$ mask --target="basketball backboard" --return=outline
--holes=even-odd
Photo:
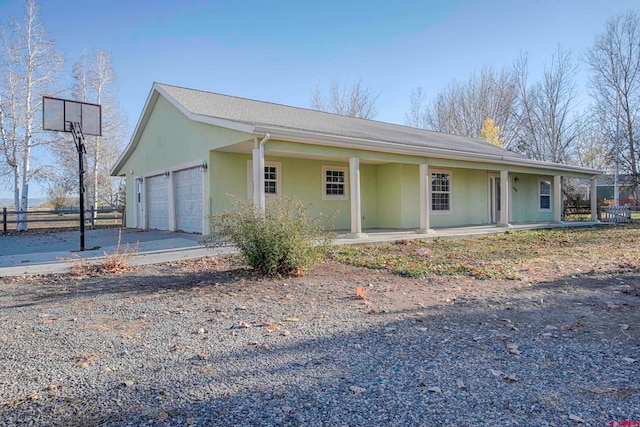
[[[101,136],[101,107],[100,105],[44,96],[43,99],[43,129],[46,130],[64,132],[72,132],[71,123],[80,123],[83,134]]]

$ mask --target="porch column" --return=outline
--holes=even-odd
[[[562,204],[561,181],[561,176],[555,174],[553,182],[553,222],[560,223],[562,218]]]
[[[598,218],[597,211],[598,207],[597,202],[597,179],[592,177],[591,182],[590,193],[591,215],[591,221],[596,222],[598,222]]]
[[[363,238],[368,236],[362,232],[361,218],[362,218],[361,208],[360,185],[360,181],[359,158],[355,157],[349,158],[349,164],[351,200],[351,232],[346,236],[350,238]]]
[[[254,148],[252,153],[253,173],[253,201],[255,206],[264,212],[265,206],[264,181],[264,148],[257,143],[257,138],[256,138]]]
[[[431,203],[430,198],[430,194],[431,182],[428,163],[419,164],[420,194],[419,193],[420,207],[420,228],[415,232],[421,234],[427,234],[434,233],[434,230],[430,228],[430,207]]]
[[[511,201],[510,200],[510,191],[509,174],[508,170],[501,170],[500,173],[500,197],[501,199],[499,226],[510,227],[509,220],[509,214]]]

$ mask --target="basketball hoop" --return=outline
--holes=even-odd
[[[84,163],[83,156],[86,152],[84,141],[85,135],[101,136],[101,105],[44,96],[42,104],[43,106],[43,130],[72,133],[78,154],[79,162],[79,193],[80,215],[80,251],[85,251],[85,245],[84,176]]]

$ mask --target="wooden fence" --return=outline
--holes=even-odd
[[[73,227],[79,227],[80,215],[79,209],[47,210],[33,209],[27,211],[27,225],[28,229],[60,228]],[[123,226],[123,214],[121,209],[111,208],[100,208],[94,213],[93,209],[85,211],[85,224],[92,227],[101,226]],[[2,209],[2,229],[4,234],[11,230],[15,230],[19,215],[25,212],[9,210],[6,207]]]
[[[627,206],[602,206],[600,213],[600,219],[602,222],[623,223],[631,222],[632,218],[631,213],[633,207]]]

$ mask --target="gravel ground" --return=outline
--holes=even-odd
[[[613,421],[640,421],[640,275],[629,269],[588,274],[559,274],[537,279],[534,274],[517,281],[482,281],[461,277],[414,279],[328,262],[315,268],[306,277],[260,280],[235,265],[233,259],[221,258],[140,268],[123,274],[92,277],[54,276],[0,279],[0,425],[158,425],[179,425],[446,426],[607,426]],[[355,298],[357,285],[365,288],[365,299]]]

